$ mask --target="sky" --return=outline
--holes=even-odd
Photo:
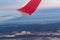
[[[28,0],[0,0],[0,21],[5,21],[5,20],[13,19],[13,18],[22,17],[21,12],[19,12],[16,9],[20,8],[25,5],[26,3],[29,2],[30,0],[28,1]],[[60,0],[42,0],[41,3],[35,12],[31,16],[37,17],[39,15],[39,17],[44,18],[43,20],[45,20],[46,16],[48,20],[50,18],[54,17],[55,19],[57,17],[60,18],[60,14],[59,14],[60,12],[58,12],[59,10],[58,9],[60,8]],[[46,11],[47,9],[49,10],[50,9],[56,8],[56,10],[55,11],[51,11],[52,13],[50,13],[50,11]],[[38,14],[38,12],[36,12],[37,10],[43,10],[39,12],[39,14]],[[57,10],[57,13],[54,14],[53,12],[55,12]],[[45,14],[44,12],[46,12]],[[60,20],[60,19],[57,19]],[[53,16],[51,17],[51,16]],[[58,8],[58,9],[57,8]],[[40,20],[41,20],[41,19]]]

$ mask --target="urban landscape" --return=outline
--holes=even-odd
[[[2,35],[1,33],[0,40],[60,40],[60,30],[56,31],[58,32],[34,32],[34,33],[27,31],[23,31],[16,33],[13,34],[11,35],[6,34],[8,35]]]

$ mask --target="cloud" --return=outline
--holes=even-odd
[[[16,0],[0,0],[0,6],[5,6],[15,4],[17,3]]]
[[[14,16],[20,17],[21,15],[20,13],[16,11],[16,9],[20,8],[20,7],[25,5],[25,3],[30,2],[28,0],[23,0],[21,1],[21,0],[16,0],[14,1],[14,0],[13,1],[11,0],[9,1],[10,2],[8,6],[6,2],[9,2],[6,0],[6,2],[2,2],[2,3],[6,3],[6,5],[3,5],[4,6],[0,5],[0,16],[4,16],[4,15],[14,15],[10,17],[11,16],[2,18],[2,17],[0,18],[0,22],[1,20],[6,20],[10,18],[16,18]],[[57,8],[60,7],[60,0],[42,0],[41,4],[40,4],[39,8],[53,8],[56,7]],[[55,13],[54,14],[52,14],[51,13],[49,14],[47,13],[47,14],[46,13],[45,14],[44,13],[42,13],[39,10],[40,13],[39,16],[47,16],[48,17],[50,15],[51,16],[55,15]],[[13,2],[13,4],[10,4],[11,2]],[[12,11],[12,10],[15,10],[15,11]],[[59,14],[57,14],[57,17]],[[0,3],[1,4],[1,2]],[[5,10],[3,11],[3,10]],[[10,10],[8,11],[8,10]],[[0,0],[1,1],[1,0]],[[4,0],[3,1],[4,1]],[[26,2],[27,1],[27,2]],[[37,10],[38,10],[38,9]],[[2,11],[1,10],[2,10]],[[35,13],[36,14],[36,13]]]
[[[26,0],[21,0],[23,1],[19,0],[14,0],[16,1],[13,0],[14,1],[11,5],[11,3],[13,1],[11,0],[9,5],[0,6],[0,10],[4,9],[2,10],[7,9],[12,10],[10,9],[14,10],[12,9],[17,9],[22,7],[28,3],[30,1]],[[42,0],[41,5],[40,3],[39,8],[53,8],[56,7],[54,8],[60,7],[60,0]],[[8,4],[6,2],[8,2],[7,0],[5,3]],[[2,4],[3,4],[3,3],[2,2]]]
[[[60,7],[60,0],[42,0],[41,5],[40,3],[39,8],[56,8]]]
[[[26,5],[29,1],[28,0],[21,1],[21,0],[15,0],[16,2],[14,2],[15,4],[11,4],[9,3],[9,5],[8,4],[5,4],[6,5],[0,6],[0,10],[12,10],[15,9],[15,10],[18,9],[24,6],[24,5]],[[8,1],[7,2],[8,2]],[[11,1],[10,1],[11,2]],[[2,4],[3,4],[3,3]]]
[[[0,12],[0,21],[2,21],[15,18],[17,17],[21,17],[21,13],[15,10],[3,10],[1,11]]]
[[[16,5],[8,5],[6,6],[0,6],[0,10],[14,10],[18,9],[18,6]]]

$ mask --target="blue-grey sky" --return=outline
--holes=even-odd
[[[60,0],[42,0],[41,4],[39,6],[36,11],[32,14],[31,17],[36,18],[37,20],[45,20],[46,19],[46,20],[51,20],[51,19],[54,19],[55,20],[57,19],[57,21],[60,20]],[[28,0],[0,0],[0,21],[5,21],[6,20],[12,19],[17,17],[22,17],[21,13],[16,10],[17,9],[25,5],[24,4],[28,2]],[[53,8],[55,8],[55,10],[52,10]],[[37,16],[39,16],[39,18]],[[40,11],[38,12],[38,11]],[[52,11],[51,10],[52,10]],[[27,19],[28,19],[28,18]]]

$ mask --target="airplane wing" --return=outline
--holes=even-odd
[[[40,4],[41,0],[30,0],[25,6],[19,9],[18,10],[18,11],[26,13],[30,15],[35,11],[39,4]]]

